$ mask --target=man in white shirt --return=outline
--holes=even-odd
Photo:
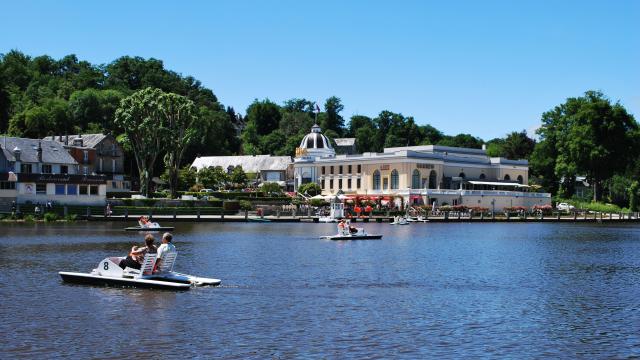
[[[162,244],[158,247],[157,252],[156,269],[159,269],[164,257],[169,253],[177,251],[174,245],[171,243],[172,239],[172,234],[167,232],[163,234],[162,240]]]

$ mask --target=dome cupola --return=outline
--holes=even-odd
[[[335,157],[335,151],[332,146],[329,138],[322,134],[320,126],[316,124],[311,127],[311,132],[304,137],[300,144],[297,157]]]

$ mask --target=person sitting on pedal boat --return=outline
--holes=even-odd
[[[172,239],[172,234],[168,232],[163,234],[162,240],[162,244],[158,247],[157,252],[157,258],[155,268],[156,269],[160,268],[160,264],[162,263],[163,259],[168,253],[177,251],[174,245],[171,243]]]
[[[145,237],[145,246],[143,247],[133,246],[128,256],[120,262],[119,266],[123,269],[129,267],[135,269],[140,269],[143,262],[144,258],[147,253],[156,253],[157,249],[154,243],[155,240],[152,234],[147,234]]]

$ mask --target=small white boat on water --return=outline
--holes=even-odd
[[[187,290],[194,286],[215,286],[220,284],[221,280],[217,279],[200,277],[174,272],[173,268],[177,254],[177,252],[167,254],[156,270],[156,254],[146,254],[140,270],[127,267],[123,270],[119,265],[125,257],[108,257],[102,260],[95,269],[89,273],[67,272],[58,272],[64,282],[92,285],[101,285],[125,287],[150,288],[176,290]]]
[[[318,218],[318,221],[322,223],[328,223],[337,222],[338,220],[329,216],[322,216]]]
[[[369,234],[362,228],[348,228],[343,231],[335,235],[325,236],[321,236],[320,239],[335,240],[364,240],[381,239],[383,235],[377,234]]]
[[[394,216],[394,221],[389,224],[391,225],[409,225],[409,222],[406,217],[404,217],[396,216],[395,218]]]

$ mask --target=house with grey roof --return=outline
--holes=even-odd
[[[243,156],[213,156],[197,157],[191,165],[198,170],[210,167],[220,167],[224,170],[230,173],[235,167],[241,166],[246,173],[251,173],[256,174],[257,180],[264,182],[276,182],[283,186],[287,186],[287,180],[292,187],[293,174],[293,170],[291,157],[287,156],[255,155],[247,155]]]
[[[106,186],[105,177],[79,173],[79,165],[63,145],[56,141],[10,137],[1,137],[0,142],[0,211],[6,211],[6,206],[14,201],[18,203],[40,203],[53,202],[61,204],[88,205],[105,204]]]
[[[77,134],[75,135],[55,135],[44,138],[44,140],[56,141],[64,146],[72,157],[79,163],[79,172],[85,174],[94,174],[107,176],[107,193],[118,192],[126,192],[131,190],[131,182],[129,177],[124,175],[124,150],[113,135],[109,134]]]

